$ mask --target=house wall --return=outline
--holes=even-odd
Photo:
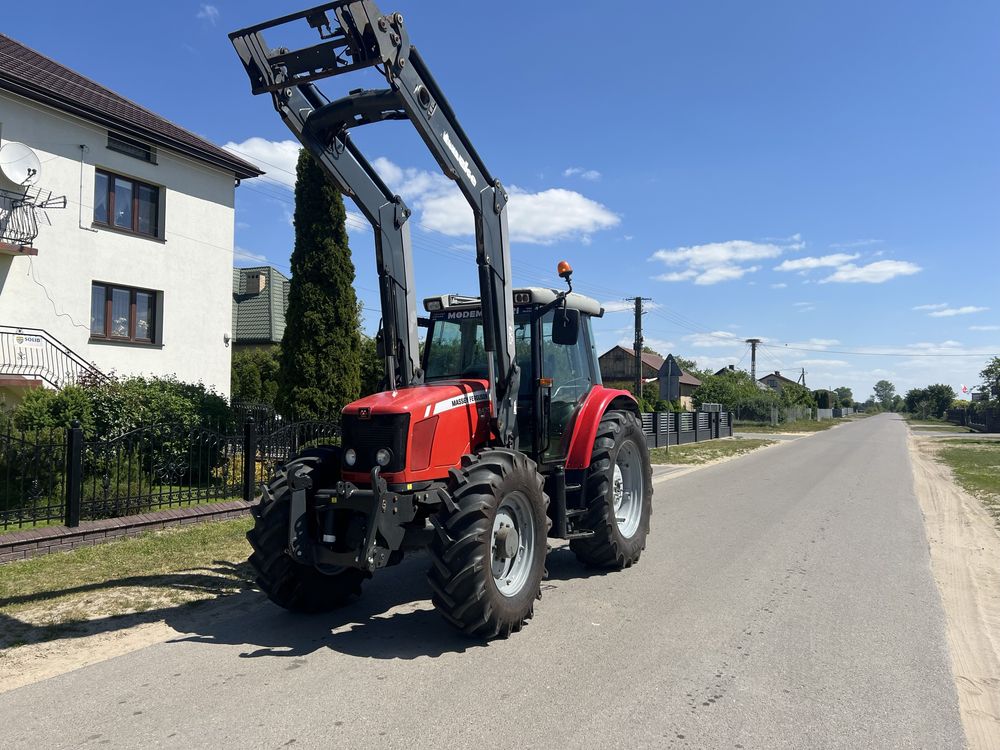
[[[635,360],[634,356],[616,348],[606,353],[599,358],[600,371],[604,380],[612,380],[635,379]],[[643,362],[642,371],[643,378],[655,378],[659,375],[656,369]]]
[[[0,256],[0,324],[42,328],[104,372],[124,374],[173,375],[184,381],[202,382],[229,396],[231,350],[224,344],[232,323],[232,277],[234,226],[234,175],[159,148],[155,165],[106,149],[108,130],[0,90],[0,141],[19,141],[33,148],[43,164],[37,185],[69,200],[66,209],[40,212],[35,258]],[[157,312],[158,343],[150,345],[99,342],[90,338],[91,283],[97,281],[161,291]],[[160,239],[140,237],[92,226],[95,168],[100,168],[161,187]],[[12,190],[13,186],[0,175],[0,187]]]

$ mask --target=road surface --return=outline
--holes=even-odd
[[[484,646],[459,637],[430,609],[420,556],[376,577],[359,603],[330,616],[292,616],[248,593],[242,602],[185,636],[0,695],[5,747],[146,747],[623,748],[958,748],[964,744],[938,592],[930,575],[927,540],[914,496],[904,423],[891,414],[853,423],[657,483],[651,541],[637,568],[604,576],[580,568],[567,548],[553,551],[536,617],[520,635]]]

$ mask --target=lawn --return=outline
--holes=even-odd
[[[970,428],[953,424],[942,420],[930,419],[920,419],[907,417],[907,422],[910,427],[920,430],[928,430],[941,432],[968,433],[973,432]]]
[[[816,432],[826,430],[850,420],[842,418],[818,421],[812,420],[799,420],[783,423],[775,426],[756,424],[742,424],[734,423],[733,429],[737,432],[770,433],[795,433]]]
[[[680,464],[693,465],[704,464],[723,459],[742,455],[772,444],[776,441],[764,439],[733,438],[729,439],[714,440],[669,447],[669,452],[664,448],[658,448],[650,451],[651,464]]]
[[[250,549],[244,537],[253,520],[249,518],[177,527],[62,553],[57,553],[0,566],[0,650],[23,643],[46,640],[82,629],[88,621],[175,607],[240,591],[250,586],[251,577],[246,562]]]
[[[936,453],[938,459],[947,464],[952,470],[956,481],[967,491],[980,499],[988,510],[995,516],[1000,518],[1000,440],[986,440],[963,439],[941,441],[940,447]]]

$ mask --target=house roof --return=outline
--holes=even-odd
[[[643,352],[641,358],[644,364],[658,371],[664,362],[664,358],[655,354]],[[620,345],[617,345],[600,356],[605,356],[617,349],[621,350],[629,356],[635,358],[634,350]]]
[[[288,298],[289,279],[274,267],[268,266],[233,268],[233,310],[232,335],[234,344],[263,343],[279,343],[283,337]],[[258,293],[247,293],[247,281],[250,274],[260,273],[266,277],[265,289]]]
[[[142,139],[232,172],[237,178],[249,178],[264,174],[257,167],[106,88],[5,35],[0,33],[0,88],[84,118],[128,135]]]
[[[764,382],[766,380],[770,378],[776,378],[781,381],[785,383],[794,384],[798,384],[797,381],[788,378],[780,374],[781,373],[777,371],[772,373],[769,373],[758,379],[760,382]]]
[[[656,354],[643,352],[641,358],[643,363],[648,366],[654,368],[658,373],[666,359]],[[699,379],[682,369],[679,383],[696,387],[702,384]],[[635,358],[634,349],[619,345],[616,346],[606,352],[602,357],[613,352],[615,349],[619,349],[629,356]]]

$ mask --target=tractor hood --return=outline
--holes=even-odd
[[[489,396],[487,380],[442,380],[392,391],[380,392],[355,401],[344,407],[343,415],[354,415],[362,419],[380,415],[410,413],[412,422],[461,407],[478,406],[488,410]]]

